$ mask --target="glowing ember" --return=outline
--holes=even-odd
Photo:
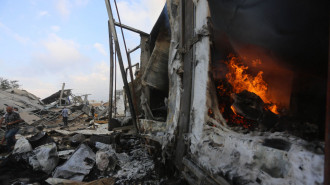
[[[270,111],[276,114],[278,114],[280,113],[276,110],[278,110],[277,105],[271,105],[267,107]]]
[[[232,106],[230,107],[231,109],[234,113],[235,114],[232,114],[230,118],[230,122],[243,126],[245,128],[250,128],[250,129],[256,124],[254,123],[253,122],[246,119],[244,117],[237,114],[235,108]]]
[[[237,113],[234,107],[232,106],[230,107],[232,111],[236,114],[237,114]]]
[[[263,71],[257,72],[259,73],[255,76],[250,75],[246,73],[248,67],[243,65],[238,57],[232,56],[229,60],[228,65],[229,71],[226,77],[231,85],[233,86],[233,92],[235,93],[239,93],[245,90],[252,92],[256,94],[263,100],[265,104],[268,104],[267,108],[271,111],[276,114],[278,114],[277,108],[267,96],[268,85],[267,84],[263,79],[262,74],[263,76]],[[255,60],[252,64],[257,65],[261,63],[261,61],[259,60]]]
[[[214,118],[214,114],[212,110],[213,109],[208,109],[208,115],[212,118]]]

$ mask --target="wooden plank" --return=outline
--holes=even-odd
[[[178,169],[183,169],[182,160],[186,153],[187,147],[184,141],[184,135],[189,132],[190,115],[191,107],[192,78],[193,50],[190,50],[188,44],[190,39],[194,38],[194,4],[192,0],[181,0],[181,25],[182,25],[181,29],[180,48],[187,48],[182,50],[184,51],[183,58],[184,63],[183,69],[184,67],[183,82],[183,92],[181,98],[181,112],[179,120],[178,129],[179,132],[178,137],[176,149],[175,163]]]

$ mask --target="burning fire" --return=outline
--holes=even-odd
[[[267,96],[268,85],[267,84],[263,79],[262,74],[263,76],[263,71],[259,71],[257,75],[255,76],[246,73],[248,67],[243,65],[238,57],[232,56],[231,55],[228,64],[229,71],[226,77],[231,85],[233,86],[233,89],[234,93],[239,93],[245,90],[252,92],[256,94],[263,100],[265,104],[268,104],[267,108],[271,111],[276,114],[279,114],[277,110],[278,109],[276,105],[272,103],[272,102]],[[261,63],[260,59],[255,61],[253,61],[253,65],[257,65]]]
[[[234,113],[231,118],[231,121],[244,127],[245,128],[251,128],[253,124],[254,123],[250,123],[250,121],[246,120],[244,117],[237,114],[235,108],[232,106],[230,107],[231,109]]]

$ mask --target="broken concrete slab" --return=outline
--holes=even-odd
[[[66,159],[64,160],[69,159],[69,157],[73,154],[75,150],[63,150],[65,151],[60,151],[59,150],[58,155],[60,159]]]
[[[72,180],[81,181],[84,179],[85,175],[89,174],[95,163],[96,157],[95,153],[93,152],[91,148],[84,144],[81,144],[68,160],[62,165],[56,168],[53,174],[53,177],[58,178],[62,178]]]
[[[82,110],[85,114],[89,115],[90,111],[91,108],[87,105],[84,105],[82,109]]]
[[[35,154],[30,157],[29,158],[29,163],[33,168],[35,171],[40,170],[44,171],[45,173],[49,174],[54,170],[58,163],[59,159],[57,151],[57,148],[55,143],[50,143],[52,144],[48,144],[37,147],[34,151],[33,149],[33,154]]]
[[[28,140],[23,137],[21,137],[21,138],[17,140],[15,145],[14,147],[13,154],[20,153],[24,153],[32,151],[32,147]]]
[[[69,115],[68,120],[69,121],[73,121],[74,120],[83,114],[84,114],[84,112],[79,110],[77,111],[76,111],[73,113]]]
[[[70,180],[58,178],[49,178],[44,182],[46,182],[51,185],[80,185],[85,184],[85,183],[77,181]]]
[[[102,172],[106,171],[108,167],[109,163],[109,158],[110,156],[105,152],[101,151],[97,151],[96,156],[96,164],[98,169]]]
[[[71,144],[70,142],[71,146],[77,146],[83,142],[86,138],[83,134],[77,134],[73,136],[70,138]]]
[[[44,108],[43,104],[39,101],[39,98],[32,94],[24,90],[14,89],[9,89],[7,90],[0,90],[0,110],[3,110],[8,106],[18,107],[20,112],[25,112],[25,111],[29,112],[37,110],[42,109]]]
[[[65,135],[79,134],[88,135],[108,135],[114,132],[112,131],[108,131],[108,125],[104,124],[101,125],[100,124],[96,130],[86,130],[88,129],[82,130],[71,131],[61,130],[55,130],[55,132]]]
[[[102,143],[101,142],[97,142],[96,141],[95,146],[99,151],[103,151],[109,154],[110,155],[115,154],[113,153],[117,153],[116,152],[112,147],[111,145]]]
[[[61,94],[61,90],[59,90],[59,91],[51,95],[50,96],[43,99],[42,102],[46,104],[50,104],[54,102],[59,100]],[[63,91],[62,99],[63,98],[65,98],[71,95],[71,89],[67,89]]]
[[[115,183],[115,179],[113,178],[104,178],[100,179],[90,182],[82,182],[70,180],[63,179],[57,178],[49,178],[44,182],[46,182],[51,185],[113,185]]]
[[[33,148],[36,148],[37,147],[45,144],[54,142],[54,140],[45,132],[39,132],[30,138],[28,138],[29,141]]]
[[[21,111],[20,116],[24,121],[26,123],[30,125],[36,122],[41,120],[41,118],[35,115],[31,112],[22,112]]]

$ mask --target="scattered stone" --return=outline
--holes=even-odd
[[[40,132],[36,134],[30,138],[28,138],[29,141],[33,148],[35,148],[42,145],[50,143],[52,143],[55,141],[45,132]]]
[[[96,164],[98,169],[103,172],[107,170],[109,163],[109,156],[106,152],[100,151],[99,150],[96,154]]]
[[[45,126],[41,124],[36,127],[39,131],[42,131],[45,127]]]
[[[28,140],[23,137],[19,139],[18,139],[14,147],[13,154],[25,153],[28,152],[32,151],[32,147]]]
[[[86,138],[83,134],[78,134],[74,135],[74,136],[70,138],[71,144],[70,142],[71,146],[77,146],[83,142]]]
[[[70,180],[82,181],[84,179],[85,175],[89,174],[95,163],[96,158],[95,154],[92,150],[91,148],[84,144],[81,144],[68,160],[62,165],[56,168],[53,174],[54,179],[55,178],[62,178]]]
[[[37,147],[33,152],[34,155],[29,158],[29,163],[33,168],[35,170],[41,170],[49,174],[54,170],[58,163],[59,159],[57,151],[57,148],[55,143],[50,143],[52,144],[48,144]]]
[[[69,158],[74,152],[76,150],[66,150],[62,151],[60,151],[59,150],[58,155],[60,159],[65,159],[65,160]]]

